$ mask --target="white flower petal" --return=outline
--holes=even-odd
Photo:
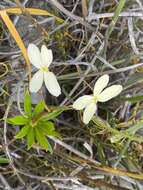
[[[107,88],[102,92],[101,93],[98,97],[98,101],[101,102],[105,102],[111,99],[121,93],[121,92],[123,88],[121,85],[113,85]]]
[[[97,81],[94,86],[94,96],[95,96],[101,93],[102,91],[107,85],[109,81],[109,75],[105,74],[106,75],[101,76]]]
[[[41,55],[39,50],[37,46],[33,44],[29,44],[28,48],[27,49],[28,56],[31,63],[32,64],[37,68],[41,68]]]
[[[83,122],[86,124],[90,123],[89,122],[92,118],[94,114],[97,109],[97,107],[95,103],[92,103],[88,105],[85,109],[83,115]]]
[[[40,70],[36,72],[32,78],[30,82],[30,84],[29,88],[31,92],[36,92],[41,88],[43,81],[43,72]]]
[[[85,95],[83,96],[78,98],[73,104],[73,108],[77,110],[81,110],[85,108],[88,104],[90,104],[93,98],[93,96],[89,95]]]
[[[55,75],[53,74],[55,73],[49,72],[44,72],[44,78],[45,84],[47,88],[51,95],[52,93],[53,96],[57,96],[56,97],[60,95],[61,93],[61,89]]]
[[[46,49],[48,48],[44,45],[42,45],[41,50],[42,65],[42,66],[46,66],[49,67],[53,60],[53,56],[52,51],[51,49]]]

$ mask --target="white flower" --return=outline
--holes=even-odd
[[[100,77],[95,84],[94,87],[93,95],[85,95],[81,97],[80,97],[74,102],[73,107],[74,109],[79,110],[85,109],[83,115],[83,122],[87,125],[92,118],[94,114],[97,109],[97,102],[105,102],[111,99],[116,96],[120,93],[121,93],[122,89],[123,89],[121,85],[113,85],[105,89],[104,89],[107,85],[109,81],[109,77],[108,75],[104,75]]]
[[[27,51],[29,59],[33,66],[34,65],[39,70],[35,73],[30,82],[30,84],[29,88],[31,92],[37,92],[41,87],[43,83],[44,82],[48,90],[52,95],[57,97],[58,96],[61,94],[61,89],[59,85],[55,75],[54,74],[54,73],[49,71],[49,67],[52,62],[53,58],[52,50],[51,49],[47,49],[45,45],[42,45],[41,49],[41,53],[39,50],[37,46],[33,44],[29,44]]]

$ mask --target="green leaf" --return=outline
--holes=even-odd
[[[113,16],[112,20],[109,25],[105,35],[108,40],[110,36],[113,31],[114,27],[118,20],[119,16],[119,15],[124,7],[126,2],[126,0],[120,0],[118,3],[117,7],[114,12],[114,16]]]
[[[43,147],[46,151],[50,151],[48,152],[52,153],[52,148],[46,137],[44,135],[39,128],[35,128],[37,142],[41,145],[39,146]]]
[[[8,118],[6,121],[11,124],[18,125],[24,125],[28,123],[29,119],[23,116],[19,115],[17,116],[16,116],[12,118]]]
[[[61,138],[60,134],[59,133],[55,131],[54,123],[49,121],[45,121],[47,122],[40,122],[38,126],[37,127],[41,130],[42,130],[45,135],[51,136],[59,138]]]
[[[0,164],[8,164],[9,162],[10,161],[6,158],[2,157],[0,157]]]
[[[27,127],[27,125],[23,127],[22,128],[17,134],[15,137],[17,139],[18,139],[22,138],[26,136],[29,130],[29,124]]]
[[[47,121],[56,117],[61,114],[64,110],[63,108],[59,109],[58,109],[50,113],[48,113],[42,116],[41,119],[41,120],[46,121]]]
[[[44,107],[45,105],[44,101],[40,101],[36,106],[34,110],[33,116],[34,115],[35,116],[39,114],[44,111]]]
[[[35,131],[34,128],[31,127],[27,135],[27,142],[28,150],[31,148],[35,141],[35,137],[34,139],[35,133],[34,135]]]
[[[104,151],[104,149],[100,141],[97,142],[97,147],[98,157],[100,161],[103,165],[106,165],[106,160],[107,162],[106,157]]]
[[[60,134],[56,131],[49,131],[47,135],[50,136],[55,137],[61,139],[62,139]]]
[[[55,130],[54,125],[54,123],[50,121],[46,121],[44,122],[40,122],[38,123],[38,127],[42,129],[40,130],[46,131],[44,132],[53,131]]]
[[[32,113],[31,101],[31,97],[28,91],[28,89],[25,93],[24,100],[24,110],[26,115],[31,117]]]
[[[139,96],[125,97],[120,97],[121,100],[128,101],[134,103],[138,102],[143,101],[143,96],[141,96],[143,95]]]

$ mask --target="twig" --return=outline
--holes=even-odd
[[[0,179],[2,183],[3,185],[4,183],[5,188],[4,189],[8,190],[12,190],[12,189],[6,180],[3,175],[0,174]]]
[[[89,21],[87,22],[92,22],[90,21],[95,20],[105,18],[110,18],[114,16],[114,13],[103,13],[99,14],[93,13],[89,16],[91,17],[88,17],[85,19]],[[130,10],[130,12],[123,12],[119,14],[119,17],[143,17],[143,12],[134,12]]]
[[[135,54],[138,55],[140,54],[137,48],[135,41],[133,29],[133,24],[132,17],[129,17],[128,20],[128,27],[129,35],[131,46]]]

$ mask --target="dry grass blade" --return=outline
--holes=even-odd
[[[30,63],[27,55],[27,51],[23,42],[18,32],[13,24],[11,20],[7,14],[8,13],[4,10],[2,10],[1,12],[0,10],[0,14],[2,18],[2,19],[7,27],[9,31],[19,47],[24,57],[28,68],[29,78],[29,79],[31,78],[30,75],[31,71],[30,67]]]
[[[88,13],[87,6],[87,0],[82,0],[82,12],[84,19],[86,17]]]
[[[100,166],[100,164],[96,161],[85,155],[86,154],[81,153],[77,150],[72,147],[73,146],[68,145],[61,141],[55,138],[51,137],[48,137],[51,139],[56,143],[62,146],[68,150],[74,153],[74,154],[79,156],[81,158],[72,157],[73,161],[75,158],[75,161],[79,161],[81,164],[81,162],[85,163],[86,162],[91,166],[94,168],[95,168],[102,171],[107,172],[110,174],[111,172],[114,175],[122,176],[126,176],[136,179],[143,180],[143,174],[134,173],[125,171],[117,168],[113,168],[106,166]]]
[[[56,20],[61,23],[65,21],[64,20],[58,17],[53,14],[49,13],[48,11],[39,9],[31,8],[25,8],[27,12],[28,11],[31,15],[48,16],[55,17]],[[22,10],[21,9],[21,8],[16,7],[14,8],[9,8],[4,10],[8,13],[15,14],[23,14]]]

